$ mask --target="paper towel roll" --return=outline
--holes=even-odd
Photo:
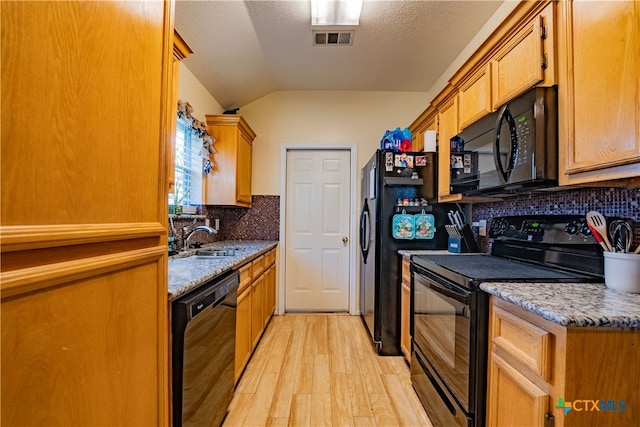
[[[424,152],[436,152],[436,131],[432,130],[427,130],[424,134]]]

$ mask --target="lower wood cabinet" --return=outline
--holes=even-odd
[[[610,426],[637,425],[640,390],[637,386],[640,380],[640,331],[630,328],[592,327],[564,327],[498,298],[492,297],[490,317],[490,339],[487,405],[487,426],[525,425],[530,426],[583,426],[587,425]]]
[[[238,381],[261,337],[275,309],[276,281],[276,272],[275,257],[276,249],[272,249],[265,254],[250,261],[239,269],[240,275],[240,282],[237,303],[235,373],[235,381]]]
[[[411,294],[410,257],[404,257],[402,263],[402,274],[401,297],[401,343],[400,341],[401,350],[407,362],[410,363],[411,359],[411,337],[410,328]]]

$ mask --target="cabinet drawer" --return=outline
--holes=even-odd
[[[255,259],[251,262],[252,268],[252,277],[254,281],[257,278],[263,273],[264,269],[264,255],[262,255]]]
[[[252,263],[247,263],[239,269],[239,276],[240,274],[239,281],[238,294],[242,293],[243,290],[251,283],[252,279]]]
[[[275,249],[273,249],[268,252],[265,255],[264,267],[266,268],[272,265],[275,261]]]
[[[549,332],[518,317],[498,307],[493,306],[491,325],[491,336],[493,345],[510,355],[518,362],[526,366],[546,381],[550,381],[552,355],[551,342],[553,335]]]

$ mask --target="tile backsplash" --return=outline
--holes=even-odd
[[[224,208],[220,207],[206,206],[206,214],[212,225],[217,217],[220,221],[220,230],[216,240],[231,240],[235,239],[250,240],[267,240],[276,241],[279,239],[280,201],[280,196],[252,195],[252,208]]]
[[[173,219],[177,240],[182,242],[184,237],[183,227],[187,226],[190,230],[197,225],[204,225],[207,218],[213,228],[216,219],[219,219],[219,229],[218,234],[210,235],[204,232],[200,232],[191,239],[192,243],[199,242],[203,244],[226,240],[264,240],[277,241],[279,238],[280,200],[279,196],[264,196],[254,195],[252,199],[252,208],[228,208],[209,206],[199,206],[198,211],[199,215],[192,217],[186,215]],[[173,234],[169,228],[169,235]]]
[[[614,216],[632,219],[634,223],[634,246],[640,242],[640,188],[585,188],[548,193],[527,195],[506,199],[500,202],[482,203],[472,204],[472,221],[487,219],[487,228],[492,218],[500,216],[513,215],[534,215],[539,214],[572,215],[584,215],[591,210],[598,211],[607,217]],[[489,252],[491,247],[492,239],[485,237],[478,237],[478,243],[482,251]]]

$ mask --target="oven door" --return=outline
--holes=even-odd
[[[472,310],[473,292],[449,283],[439,283],[421,274],[421,268],[415,268],[413,275],[414,292],[413,297],[413,332],[414,344],[424,356],[448,391],[467,413],[474,412],[475,406],[472,397],[473,379],[470,379],[476,369],[471,367],[472,341],[476,335],[472,333]]]

